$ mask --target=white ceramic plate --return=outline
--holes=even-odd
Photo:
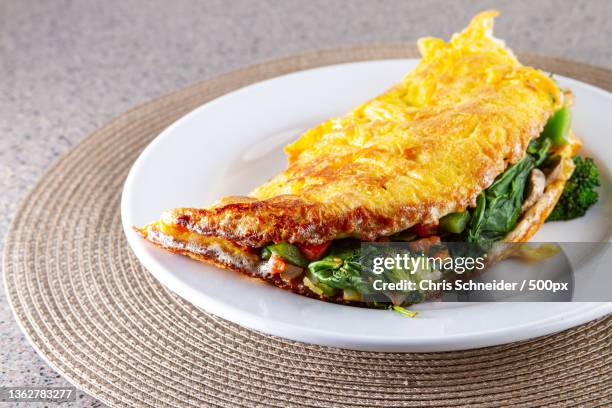
[[[222,195],[245,194],[284,168],[285,162],[282,146],[299,136],[302,131],[334,115],[340,115],[384,90],[416,65],[417,60],[381,60],[330,66],[293,73],[245,87],[205,104],[171,125],[146,148],[131,169],[122,195],[122,221],[130,245],[142,263],[162,284],[194,304],[218,316],[259,331],[301,341],[345,348],[379,351],[437,351],[465,349],[517,341],[558,331],[586,322],[611,312],[611,303],[435,303],[418,305],[411,308],[420,312],[413,320],[385,310],[371,310],[327,303],[296,295],[237,273],[218,269],[156,248],[144,241],[131,229],[132,225],[142,225],[159,217],[163,210],[175,207],[196,207],[206,205]],[[602,201],[583,218],[569,222],[546,224],[534,239],[542,241],[609,241],[610,230],[609,170],[611,166],[612,94],[568,78],[557,77],[561,85],[570,87],[576,95],[574,129],[583,139],[589,154],[595,156],[605,177]]]

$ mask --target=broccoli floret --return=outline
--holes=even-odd
[[[593,189],[600,185],[598,169],[591,158],[583,158],[579,156],[574,156],[573,159],[576,167],[571,177],[567,182],[563,192],[558,202],[546,221],[568,220],[580,217],[584,215],[588,209],[598,201],[598,193]]]

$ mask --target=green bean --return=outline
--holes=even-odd
[[[571,121],[571,112],[568,107],[563,107],[556,112],[550,117],[541,134],[541,137],[550,139],[553,145],[557,147],[562,146],[568,143],[568,137]]]
[[[308,266],[309,261],[302,255],[300,251],[296,246],[286,242],[280,242],[280,243],[267,246],[262,252],[262,258],[265,259],[264,256],[271,256],[268,254],[275,254],[281,257],[291,264],[299,266],[304,267]]]
[[[448,214],[440,219],[440,227],[446,231],[453,233],[458,234],[464,231],[468,224],[470,219],[469,211],[464,211],[462,212],[457,212]]]

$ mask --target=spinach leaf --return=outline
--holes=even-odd
[[[501,239],[514,228],[520,215],[520,211],[524,198],[525,188],[530,172],[544,161],[551,144],[550,140],[546,138],[540,138],[531,142],[524,157],[506,169],[477,199],[477,205],[472,214],[470,224],[467,230],[467,241],[484,245],[488,245]]]
[[[362,293],[365,291],[366,283],[362,277],[361,258],[361,254],[360,247],[352,247],[345,242],[340,242],[331,249],[330,254],[318,261],[312,262],[308,265],[309,272],[315,277],[317,281],[336,289],[352,289]]]
[[[533,156],[535,163],[535,167],[539,167],[544,161],[548,156],[548,151],[552,144],[551,140],[543,137],[539,137],[538,139],[535,139],[530,142],[527,149],[527,153]]]

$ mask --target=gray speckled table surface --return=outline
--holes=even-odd
[[[410,41],[425,35],[448,37],[454,31],[462,28],[476,11],[496,7],[503,12],[496,25],[496,34],[516,49],[569,58],[612,68],[612,1],[406,1],[341,0],[335,1],[147,1],[141,0],[103,1],[54,1],[2,0],[0,4],[0,192],[0,237],[4,234],[19,201],[51,163],[94,129],[132,106],[180,87],[209,78],[217,74],[266,59],[303,51],[356,43]],[[0,386],[53,385],[60,386],[68,384],[36,354],[18,329],[1,288],[0,293]],[[73,406],[100,406],[93,398],[81,393]]]

